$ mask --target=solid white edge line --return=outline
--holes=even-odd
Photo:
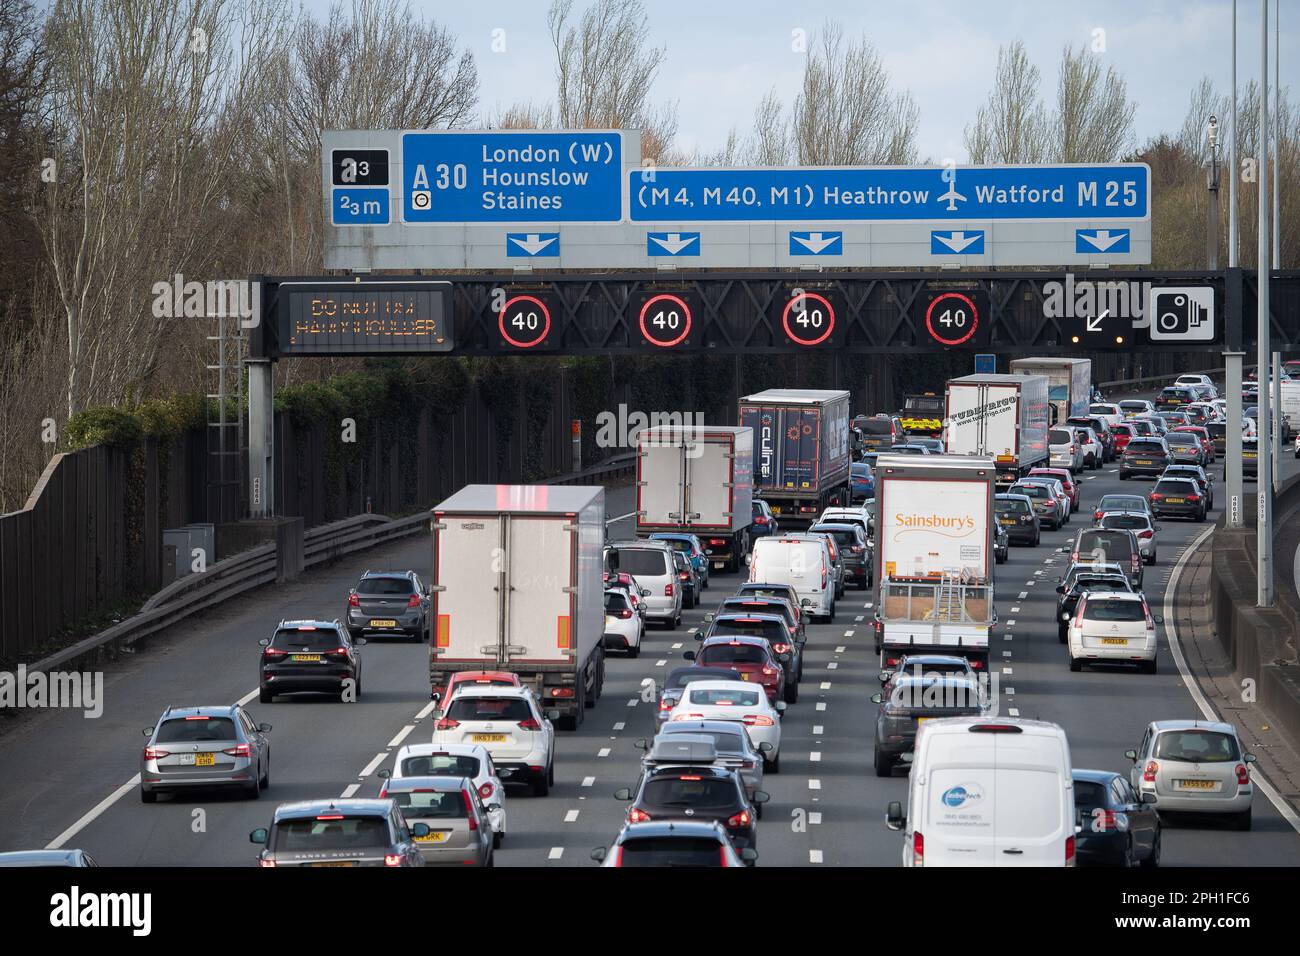
[[[50,842],[44,847],[51,850],[61,849],[66,842],[87,826],[140,783],[140,774],[136,773],[130,780],[123,784]]]
[[[1186,688],[1206,720],[1229,723],[1219,716],[1204,695],[1187,665],[1179,642],[1177,629],[1174,619],[1173,595],[1177,593],[1177,585],[1187,560],[1214,532],[1214,527],[1209,527],[1196,537],[1176,562],[1164,598],[1164,608],[1166,640]],[[1261,770],[1254,782],[1286,821],[1300,835],[1300,817],[1280,795]]]

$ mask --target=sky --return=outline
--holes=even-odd
[[[875,47],[897,90],[909,90],[920,109],[918,151],[922,159],[967,158],[962,135],[992,86],[999,46],[1021,38],[1043,77],[1045,101],[1054,98],[1057,66],[1063,47],[1105,43],[1098,55],[1126,79],[1130,98],[1136,102],[1135,131],[1137,145],[1162,132],[1176,132],[1183,122],[1192,88],[1207,74],[1224,93],[1230,88],[1232,0],[964,0],[804,0],[647,0],[651,42],[667,51],[653,90],[654,103],[677,102],[679,124],[677,143],[685,151],[719,149],[733,126],[742,136],[750,130],[755,106],[773,87],[788,107],[798,92],[806,56],[791,49],[796,29],[813,35],[828,19],[840,21],[848,38],[864,34]],[[475,56],[480,80],[480,107],[486,119],[518,101],[544,102],[555,97],[554,55],[546,29],[546,0],[411,0],[411,7],[450,29]],[[1238,0],[1238,83],[1259,75],[1261,0]],[[1300,1],[1281,0],[1281,85],[1294,88],[1300,78]],[[1274,74],[1271,22],[1279,0],[1270,3],[1270,85]],[[320,16],[330,0],[308,0],[306,6]],[[575,21],[588,0],[575,0]]]

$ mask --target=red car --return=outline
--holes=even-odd
[[[1216,456],[1213,440],[1206,427],[1198,425],[1185,425],[1172,429],[1177,432],[1188,432],[1196,435],[1206,455],[1207,463],[1214,463]]]
[[[1071,503],[1071,513],[1078,511],[1080,503],[1080,489],[1077,481],[1069,469],[1045,467],[1035,467],[1030,470],[1027,477],[1047,477],[1059,480],[1064,488]]]
[[[1116,451],[1117,456],[1121,455],[1129,442],[1132,438],[1137,437],[1138,431],[1130,422],[1122,422],[1111,427],[1114,434]]]
[[[700,666],[713,667],[729,667],[740,673],[743,680],[762,685],[770,704],[785,698],[785,671],[783,666],[773,655],[771,645],[765,638],[736,635],[706,638],[698,653],[688,651],[683,656]]]

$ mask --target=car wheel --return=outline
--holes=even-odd
[[[1144,868],[1155,868],[1160,865],[1161,849],[1161,830],[1157,828],[1150,854],[1140,862],[1140,866]]]
[[[1125,868],[1133,868],[1137,865],[1131,836],[1126,844],[1121,864]]]
[[[550,788],[548,774],[544,774],[532,782],[533,796],[543,797],[548,795]]]
[[[243,788],[243,794],[246,799],[251,799],[255,800],[259,798],[261,793],[261,789],[258,778],[255,776],[251,782]]]
[[[274,694],[268,690],[264,689],[259,689],[259,703],[271,703],[273,700]]]
[[[795,680],[790,680],[785,683],[784,698],[785,703],[790,704],[797,703],[799,694],[798,684]]]
[[[493,848],[495,849],[500,848],[504,838],[504,833],[500,832],[494,832],[493,837]]]
[[[873,755],[873,763],[876,777],[892,777],[893,763],[888,757],[883,757],[877,748]]]
[[[1033,547],[1038,547],[1041,542],[1041,533],[1037,531],[1033,540]]]
[[[269,788],[269,761],[267,765],[264,769],[260,781],[260,785],[263,790]]]
[[[148,804],[153,804],[157,802],[158,795],[157,792],[145,790],[142,787],[140,792],[142,802]]]
[[[1071,656],[1069,665],[1070,671],[1075,672],[1081,671],[1081,661]]]
[[[1249,809],[1243,813],[1237,815],[1233,822],[1234,829],[1241,831],[1247,831],[1251,830],[1252,824],[1252,813]]]
[[[765,771],[774,774],[780,774],[780,755],[779,750],[775,756],[771,761],[766,764]]]
[[[755,812],[756,818],[761,820],[763,817],[763,804],[757,804],[755,807]]]
[[[548,786],[555,786],[554,764],[553,757],[549,764],[547,778]]]
[[[1128,474],[1121,470],[1119,474],[1119,478],[1121,481],[1128,480],[1129,476]]]
[[[1066,644],[1068,637],[1068,629],[1063,627],[1058,627],[1058,642],[1061,644]]]
[[[630,645],[627,650],[627,656],[631,659],[635,659],[639,657],[640,648],[639,645],[633,646]]]
[[[1156,674],[1158,671],[1158,661],[1154,659],[1148,662],[1144,662],[1142,668],[1143,673],[1150,674]]]

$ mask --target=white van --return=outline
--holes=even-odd
[[[626,572],[631,574],[639,586],[650,592],[644,598],[647,619],[661,622],[671,630],[681,624],[683,604],[683,590],[677,577],[672,548],[667,542],[640,539],[611,543],[604,547],[604,570],[608,572]]]
[[[822,535],[800,534],[786,534],[775,537],[760,538],[754,544],[749,559],[749,582],[791,585],[808,613],[825,621],[833,621],[835,614],[835,590],[834,569],[826,541]]]
[[[903,866],[1074,866],[1076,826],[1071,759],[1064,729],[1052,723],[1014,718],[965,717],[924,721],[918,729],[910,778],[906,816],[899,802],[890,802],[886,820],[888,828],[905,833],[902,855]]]

